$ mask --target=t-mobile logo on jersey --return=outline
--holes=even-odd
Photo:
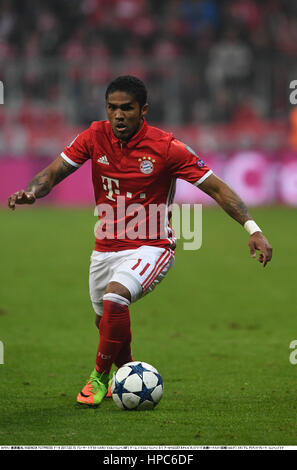
[[[106,195],[107,199],[112,200],[110,201],[115,201],[117,200],[113,197],[115,193],[117,195],[121,194],[120,193],[119,186],[119,181],[120,180],[107,177],[108,176],[101,175],[103,185],[103,189],[109,193]]]
[[[4,86],[2,81],[0,81],[0,104],[4,104]]]

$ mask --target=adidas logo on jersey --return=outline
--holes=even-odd
[[[97,159],[97,162],[104,164],[109,165],[109,162],[106,155],[103,156]]]

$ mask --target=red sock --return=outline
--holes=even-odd
[[[112,365],[121,350],[128,340],[130,333],[130,316],[128,306],[131,303],[123,297],[116,294],[105,294],[103,298],[103,315],[100,322],[99,329],[100,339],[96,359],[96,368],[97,372],[102,372],[109,373]]]
[[[131,333],[131,329],[130,329],[128,338],[127,339],[123,344],[121,349],[118,354],[114,362],[117,367],[118,368],[119,368],[125,364],[133,361],[131,349],[131,340],[132,338]]]

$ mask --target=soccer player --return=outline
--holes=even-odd
[[[36,175],[25,190],[21,190],[8,197],[8,207],[14,210],[17,204],[32,204],[39,198],[45,197],[62,180],[75,171],[89,158],[92,162],[92,175],[96,205],[100,222],[97,227],[95,245],[91,256],[89,280],[90,296],[95,313],[96,323],[99,330],[99,344],[94,368],[87,383],[77,397],[77,402],[94,406],[99,405],[107,394],[112,365],[119,367],[132,360],[129,305],[153,290],[156,285],[162,281],[173,264],[176,241],[174,233],[170,225],[170,205],[173,201],[176,179],[181,178],[191,183],[212,197],[226,212],[250,233],[249,246],[252,258],[259,251],[258,259],[264,268],[272,258],[272,248],[239,196],[207,166],[191,148],[175,138],[172,134],[148,125],[145,118],[148,110],[146,87],[141,80],[132,76],[120,76],[110,83],[105,93],[107,120],[95,122],[86,130],[80,133],[49,166]],[[156,207],[164,208],[156,216]],[[139,215],[135,225],[135,213]]]

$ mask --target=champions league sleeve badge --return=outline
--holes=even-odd
[[[203,160],[199,158],[196,163],[198,166],[198,167],[202,168],[205,164]]]
[[[197,159],[196,163],[199,168],[201,168],[205,165],[204,161],[200,158],[199,157],[193,149],[189,146],[185,144],[186,149],[192,154],[197,157]]]

